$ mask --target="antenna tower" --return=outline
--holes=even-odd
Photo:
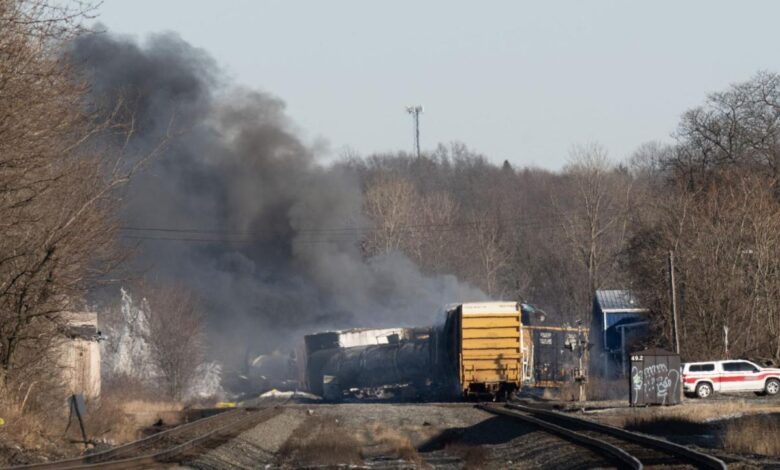
[[[423,106],[419,105],[406,106],[406,111],[413,116],[414,130],[414,146],[417,158],[419,158],[421,154],[420,152],[419,125],[419,116],[423,111]]]

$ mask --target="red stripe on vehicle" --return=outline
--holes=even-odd
[[[754,376],[750,375],[734,375],[712,376],[700,376],[696,377],[684,376],[684,383],[694,383],[700,380],[708,380],[716,383],[750,381],[762,380],[768,377],[776,377],[776,374],[769,373],[765,373]]]

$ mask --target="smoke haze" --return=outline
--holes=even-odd
[[[448,276],[425,277],[411,261],[400,253],[366,259],[360,249],[361,229],[371,224],[362,214],[362,192],[358,176],[342,168],[318,165],[315,153],[297,138],[282,101],[271,95],[234,86],[223,75],[211,57],[172,34],[155,35],[142,43],[112,34],[94,34],[74,41],[69,56],[91,86],[94,100],[108,102],[124,100],[138,130],[129,144],[135,153],[146,153],[172,130],[176,133],[163,153],[134,178],[125,193],[122,221],[130,229],[161,228],[169,231],[125,230],[129,242],[139,243],[137,263],[150,267],[150,280],[182,282],[194,290],[204,302],[215,351],[220,358],[230,361],[242,359],[247,347],[254,353],[290,348],[297,335],[327,328],[422,325],[430,324],[443,303],[486,298],[483,293]]]

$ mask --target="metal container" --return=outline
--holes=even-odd
[[[428,341],[422,342],[407,342],[345,348],[334,351],[322,366],[323,392],[327,398],[337,398],[340,392],[354,388],[367,388],[385,386],[399,386],[425,382],[431,375],[430,353]]]
[[[582,380],[588,359],[587,344],[588,330],[584,328],[545,326],[523,327],[530,331],[532,340],[532,356],[531,365],[533,373],[532,378],[532,384],[536,387],[560,387],[566,384]]]
[[[629,385],[631,406],[656,405],[674,405],[680,403],[682,393],[681,362],[678,354],[661,349],[650,349],[630,353]]]
[[[458,335],[460,368],[459,375],[462,393],[467,396],[494,395],[507,394],[520,387],[522,379],[522,357],[521,314],[518,303],[512,302],[486,302],[461,304],[454,312],[456,329]]]

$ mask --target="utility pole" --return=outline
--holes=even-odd
[[[676,296],[675,278],[674,261],[674,252],[670,249],[669,254],[670,289],[670,293],[673,317],[672,319],[673,323],[673,330],[675,345],[675,352],[679,355],[680,349],[678,326],[678,320]]]
[[[406,106],[406,111],[413,116],[414,128],[414,145],[417,157],[419,158],[421,154],[420,151],[419,126],[419,116],[423,111],[423,106],[419,105]]]

